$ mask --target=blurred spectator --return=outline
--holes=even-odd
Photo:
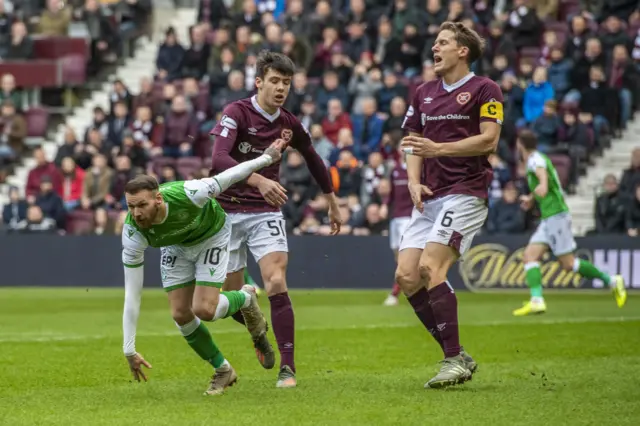
[[[124,155],[121,155],[115,158],[115,172],[110,187],[110,193],[105,197],[106,205],[110,208],[121,209],[124,205],[123,201],[125,193],[124,189],[127,182],[135,177],[136,173],[132,168],[132,163],[130,158]]]
[[[571,79],[571,71],[573,67],[573,62],[569,59],[565,58],[563,51],[560,47],[556,46],[550,51],[550,63],[548,69],[548,79],[555,93],[556,100],[562,100],[572,86]]]
[[[635,148],[632,152],[631,159],[631,163],[629,168],[624,171],[620,183],[620,191],[624,196],[633,197],[634,191],[637,186],[640,185],[640,148]]]
[[[31,202],[35,202],[35,196],[40,190],[41,179],[45,176],[48,176],[51,180],[55,192],[62,193],[62,176],[55,164],[47,161],[45,155],[43,148],[36,148],[33,153],[36,165],[29,173],[27,178],[26,191],[27,200]]]
[[[11,100],[7,100],[2,103],[0,119],[0,128],[2,129],[2,133],[1,137],[3,142],[7,144],[13,151],[17,155],[21,155],[25,148],[24,141],[27,135],[27,123],[24,117],[16,112],[16,107]]]
[[[16,230],[23,233],[55,233],[56,229],[56,224],[55,220],[44,216],[40,207],[36,205],[29,205],[27,212],[27,217],[17,225]]]
[[[158,100],[155,96],[153,90],[153,83],[151,79],[147,77],[143,77],[140,82],[140,91],[137,95],[133,97],[132,102],[132,110],[137,111],[139,107],[145,106],[151,108],[152,114],[154,116],[158,115],[156,104]]]
[[[331,99],[328,104],[328,112],[326,117],[322,121],[322,130],[327,139],[335,145],[338,141],[338,134],[341,128],[345,128],[352,129],[353,127],[349,114],[345,112],[339,99]]]
[[[70,211],[74,210],[80,206],[83,190],[85,171],[76,165],[76,164],[72,157],[67,156],[61,160],[62,182],[62,190],[61,195],[66,211]]]
[[[151,143],[154,129],[154,124],[151,109],[147,106],[141,106],[137,108],[135,119],[130,125],[130,132],[132,135],[134,140],[144,145]],[[122,133],[122,138],[124,138],[126,131]]]
[[[493,176],[491,184],[489,188],[489,205],[491,207],[503,197],[503,189],[511,179],[511,172],[507,164],[496,154],[489,155],[488,160],[492,167],[493,171]]]
[[[625,221],[625,225],[627,232],[628,236],[636,237],[640,235],[640,184],[635,189],[632,200],[629,203],[626,209]]]
[[[161,168],[161,175],[159,178],[160,185],[169,182],[174,182],[183,179],[178,174],[174,166],[167,165]]]
[[[578,92],[589,85],[590,81],[590,71],[593,66],[597,66],[604,69],[606,62],[606,57],[602,50],[602,46],[600,40],[596,38],[590,38],[586,41],[584,54],[580,56],[573,69],[571,81],[572,79],[573,86]]]
[[[65,127],[63,144],[59,146],[56,155],[54,162],[56,166],[61,167],[63,158],[68,157],[75,158],[78,143],[76,137],[75,131],[70,125],[66,125]]]
[[[502,199],[496,201],[489,211],[489,216],[487,222],[487,229],[489,233],[496,234],[515,234],[525,232],[525,215],[520,207],[518,199],[518,192],[513,182],[508,182],[504,187],[502,194]]]
[[[306,28],[308,20],[304,17],[304,5],[302,0],[288,0],[287,5],[286,12],[280,16],[280,20],[287,31],[291,31],[296,35],[302,35],[307,32],[307,28]]]
[[[135,139],[134,135],[129,132],[125,132],[123,139],[122,147],[118,154],[127,156],[130,159],[132,167],[139,170],[145,170],[150,157],[148,156],[162,153],[162,149],[159,147],[154,147],[151,142],[146,143]],[[146,144],[148,148],[144,148]]]
[[[233,50],[229,47],[225,46],[221,50],[219,57],[216,57],[215,65],[209,70],[210,74],[209,76],[210,92],[212,96],[216,95],[220,90],[227,86],[229,79],[229,74],[235,69],[234,56]],[[241,88],[244,88],[244,84],[241,84]]]
[[[621,20],[615,16],[608,16],[603,24],[603,32],[600,36],[603,51],[608,53],[608,55],[612,55],[614,46],[621,45],[625,47],[625,49],[630,49],[632,45],[631,41],[625,30],[622,26]]]
[[[418,31],[416,24],[408,21],[403,30],[403,34],[401,38],[402,42],[400,48],[401,54],[399,57],[399,63],[406,78],[411,78],[419,74],[422,63],[422,53],[423,41]],[[451,4],[455,3],[455,0]],[[396,69],[398,72],[400,69]]]
[[[9,190],[9,202],[3,206],[3,224],[10,230],[14,230],[18,228],[18,224],[26,219],[27,214],[28,204],[25,200],[20,198],[20,194],[17,187],[11,187]]]
[[[46,0],[46,8],[41,14],[39,22],[39,34],[47,36],[67,36],[69,26],[71,19],[71,12],[70,8],[66,7],[62,0]]]
[[[294,114],[298,116],[301,112],[301,106],[304,99],[311,94],[308,85],[308,79],[304,70],[298,70],[293,76],[291,88],[289,95],[285,104],[286,108]]]
[[[11,74],[3,74],[0,83],[0,103],[3,103],[7,100],[11,100],[16,106],[21,107],[23,99],[20,91],[16,89],[15,77]]]
[[[107,140],[110,146],[120,147],[122,143],[123,133],[131,124],[128,108],[125,102],[121,101],[117,101],[114,106],[113,116],[110,119],[108,125],[108,135]]]
[[[325,72],[322,78],[322,85],[318,90],[316,94],[315,99],[318,111],[322,115],[326,115],[329,100],[337,98],[346,109],[350,105],[348,93],[345,87],[339,85],[338,75],[334,71],[330,70]]]
[[[176,158],[178,157],[191,156],[193,151],[192,146],[193,137],[196,133],[197,129],[192,116],[188,111],[185,97],[180,95],[174,98],[172,104],[172,108],[165,118],[165,132],[163,140],[163,151],[165,156]]]
[[[379,152],[372,152],[368,157],[368,162],[362,169],[362,180],[360,194],[360,201],[363,206],[369,205],[382,179],[388,178],[391,171],[389,165],[384,163],[382,154]]]
[[[109,21],[108,17],[103,13],[98,0],[85,0],[84,7],[75,14],[78,19],[83,21],[86,25],[87,31],[91,41],[91,49],[90,60],[88,70],[89,74],[96,74],[105,62],[113,62],[115,59],[113,52],[115,45],[116,32]]]
[[[391,71],[395,72],[400,66],[401,54],[401,40],[393,35],[392,26],[388,18],[383,16],[380,20],[378,27],[378,36],[374,43],[374,58],[376,62],[382,66],[385,71]]]
[[[214,111],[219,112],[223,110],[226,105],[240,99],[246,98],[250,95],[248,91],[245,90],[244,83],[244,77],[241,71],[233,70],[228,75],[228,79],[227,86],[220,89],[213,98],[213,105]]]
[[[537,67],[534,72],[533,77],[533,82],[525,89],[523,108],[524,118],[527,123],[533,123],[536,119],[542,115],[545,103],[549,100],[554,99],[554,91],[551,85],[547,80],[547,70],[543,67]]]
[[[229,14],[226,6],[224,0],[203,0],[199,2],[197,21],[205,24],[204,28],[214,29],[220,26],[222,20],[229,19]]]
[[[331,154],[334,148],[333,143],[326,138],[323,132],[322,126],[318,124],[312,125],[310,130],[313,146],[315,150],[318,154],[325,162],[325,164],[329,164]]]
[[[236,14],[232,19],[235,26],[248,26],[251,30],[252,33],[257,33],[261,32],[261,27],[260,16],[258,13],[256,5],[254,0],[242,0],[242,11]]]
[[[33,47],[33,41],[28,34],[26,25],[22,22],[18,21],[13,23],[11,27],[11,35],[6,53],[3,57],[8,60],[27,60],[32,58],[34,54]]]
[[[209,44],[206,43],[205,27],[200,25],[195,25],[190,28],[191,45],[185,52],[182,60],[181,71],[183,77],[192,77],[199,80],[203,78],[207,71],[207,65],[211,51]],[[223,6],[223,10],[227,10]]]
[[[312,96],[308,95],[303,99],[300,109],[300,113],[298,117],[300,120],[304,128],[308,129],[314,124],[320,123],[321,119],[321,113],[317,110],[317,106]]]
[[[361,175],[361,170],[353,153],[347,150],[344,150],[339,153],[338,160],[335,166],[330,168],[330,173],[334,190],[338,198],[345,198],[350,195],[359,195],[362,180]]]
[[[603,188],[603,193],[597,197],[596,201],[595,216],[596,227],[595,232],[602,234],[616,234],[625,232],[625,206],[627,202],[624,197],[619,191],[617,179],[612,173],[604,177]]]
[[[170,26],[165,33],[165,39],[162,45],[160,46],[156,62],[157,72],[157,77],[161,80],[171,81],[181,77],[180,73],[180,69],[185,53],[185,49],[178,42],[176,32],[174,28]]]
[[[88,143],[89,134],[90,130],[94,129],[99,131],[102,137],[106,139],[109,135],[109,122],[106,115],[104,109],[98,106],[93,109],[93,121],[91,125],[87,129],[84,136],[84,141]]]
[[[352,116],[353,128],[353,132],[355,144],[360,147],[360,159],[372,152],[377,151],[379,148],[383,130],[384,120],[378,115],[376,102],[373,97],[369,97],[362,100],[362,114]]]
[[[40,190],[36,197],[35,203],[41,210],[45,217],[55,220],[57,228],[64,229],[66,217],[65,208],[61,197],[53,191],[53,186],[51,178],[45,174],[40,181]]]
[[[128,111],[130,111],[132,105],[133,97],[129,91],[129,90],[122,80],[116,79],[113,83],[113,87],[110,96],[110,111],[109,116],[113,117],[115,113],[115,108],[116,104],[120,102],[124,103]]]
[[[309,171],[301,155],[296,150],[289,150],[286,156],[286,160],[282,165],[280,175],[280,182],[287,192],[288,198],[287,202],[283,208],[283,212],[287,220],[291,221],[290,227],[296,227],[302,220],[305,208],[309,200],[315,196],[316,188],[313,182]]]
[[[543,21],[547,19],[554,20],[557,18],[558,14],[559,0],[536,0],[534,4],[538,18]]]
[[[576,15],[571,18],[570,25],[570,31],[566,45],[565,52],[567,58],[573,60],[574,62],[579,60],[583,55],[587,41],[592,35],[585,19],[582,15]]]
[[[374,235],[387,235],[388,224],[388,220],[382,217],[380,205],[376,204],[371,204],[366,207],[365,220],[362,225],[353,229],[353,235],[361,236]]]
[[[563,113],[563,121],[558,134],[558,141],[569,144],[570,147],[580,147],[585,152],[592,148],[593,138],[590,133],[590,129],[583,123],[578,120],[574,111],[568,110]]]
[[[369,98],[375,98],[376,94],[383,86],[381,73],[379,69],[373,68],[367,72],[366,68],[362,65],[357,65],[349,82],[348,89],[349,93],[353,98],[353,103],[351,113],[358,115],[363,114],[363,102]]]
[[[313,59],[313,49],[306,38],[302,35],[295,35],[292,31],[287,31],[282,34],[282,53],[286,54],[294,63],[298,69],[308,69]]]
[[[383,85],[375,94],[377,100],[379,111],[385,113],[389,114],[391,109],[391,101],[399,97],[403,102],[408,96],[408,91],[406,86],[400,83],[395,73],[388,71],[384,73]]]
[[[520,49],[524,47],[534,47],[538,46],[542,29],[542,24],[537,15],[535,10],[531,8],[529,0],[514,0],[512,9],[508,16],[507,25],[507,33],[511,36],[514,41],[516,48]]]
[[[552,99],[546,101],[543,108],[543,114],[534,121],[531,128],[538,139],[538,148],[541,152],[546,153],[558,143],[558,133],[562,122],[558,116],[557,105],[557,101]]]
[[[613,47],[613,55],[608,73],[609,77],[609,87],[617,90],[620,102],[620,127],[624,128],[631,117],[635,97],[636,101],[640,90],[640,74],[638,70],[629,59],[627,48],[622,44],[618,44]]]
[[[489,35],[486,41],[485,55],[487,62],[491,62],[491,59],[497,56],[503,56],[506,60],[507,67],[511,67],[515,66],[517,54],[517,51],[512,37],[505,37],[504,30],[504,24],[499,21],[492,21],[489,30]],[[430,47],[433,43],[427,45]]]
[[[106,209],[102,208],[97,208],[94,212],[92,221],[92,225],[87,235],[116,235],[116,227],[114,222],[109,216]]]
[[[403,97],[400,96],[393,98],[390,107],[390,114],[383,124],[383,134],[389,134],[394,131],[402,129],[402,124],[404,120],[404,116],[406,109],[406,103]]]
[[[618,99],[618,95],[615,90],[608,87],[604,84],[605,80],[605,75],[603,69],[598,66],[592,66],[589,73],[590,81],[588,86],[582,90],[580,100],[580,108],[581,112],[591,114],[596,135],[600,135],[608,131],[611,125],[615,124],[619,104]]]
[[[113,171],[107,167],[107,158],[101,154],[96,154],[92,160],[92,166],[86,173],[83,184],[83,194],[81,200],[82,209],[92,209],[104,206],[111,187],[111,183],[113,179]]]

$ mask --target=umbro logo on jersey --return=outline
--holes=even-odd
[[[427,98],[424,98],[424,103],[426,104],[430,104],[432,102],[433,98],[429,97],[425,97]]]
[[[252,127],[248,129],[248,133],[251,135],[256,135],[257,133],[257,129]]]

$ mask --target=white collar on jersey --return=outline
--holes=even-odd
[[[263,109],[260,106],[257,101],[257,95],[255,95],[251,97],[251,102],[254,108],[257,111],[265,118],[271,122],[274,122],[280,115],[281,111],[279,107],[276,112],[272,115],[268,113]]]
[[[471,78],[475,76],[475,72],[471,72],[455,83],[451,85],[447,85],[444,81],[444,79],[443,78],[442,83],[443,89],[450,93],[455,90],[459,88],[469,81]]]

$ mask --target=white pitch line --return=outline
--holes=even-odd
[[[556,319],[516,320],[483,321],[465,324],[460,324],[464,327],[479,327],[513,325],[524,326],[568,324],[636,322],[640,321],[640,316],[629,316],[627,317],[589,317]],[[34,343],[64,341],[95,340],[121,338],[121,334],[86,335],[59,333],[49,333],[45,332],[37,334],[32,332],[22,334],[17,333],[0,333],[0,343]],[[360,329],[369,330],[419,327],[418,323],[397,323],[330,326],[300,326],[295,329],[300,332],[309,331],[356,330]],[[140,332],[137,338],[154,337],[164,337],[179,336],[178,330],[169,330],[157,332]],[[246,333],[245,329],[238,327],[231,329],[212,329],[212,335]]]

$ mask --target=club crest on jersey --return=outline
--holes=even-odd
[[[464,92],[457,95],[456,100],[460,105],[464,105],[468,103],[471,98],[471,94],[468,92]]]
[[[284,141],[288,143],[291,141],[293,134],[292,130],[290,129],[283,129],[281,133],[281,136]]]
[[[238,146],[238,148],[241,153],[246,154],[251,150],[251,144],[247,142],[241,142]]]

